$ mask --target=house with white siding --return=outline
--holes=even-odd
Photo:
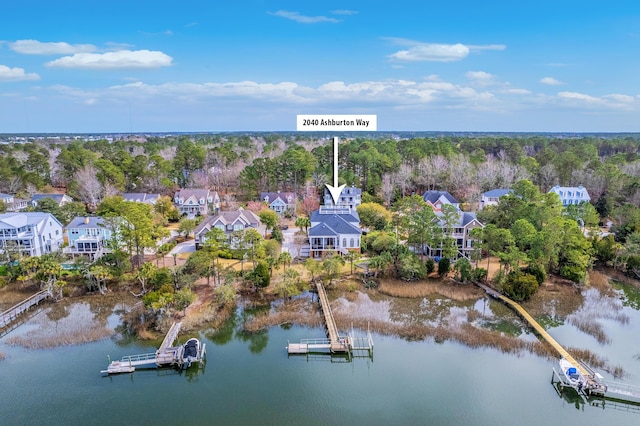
[[[590,202],[591,199],[587,190],[581,184],[577,187],[569,187],[556,185],[548,191],[549,193],[554,192],[558,195],[564,207],[565,206],[579,204],[583,202]]]
[[[16,213],[6,213],[0,214],[0,253],[5,254],[7,250],[13,250],[27,256],[39,256],[57,251],[63,243],[63,229],[62,225],[54,216],[49,213],[36,212]]]

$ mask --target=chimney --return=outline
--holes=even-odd
[[[89,224],[89,218],[88,216],[84,218],[84,222],[85,224]]]

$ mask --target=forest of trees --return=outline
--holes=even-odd
[[[420,197],[411,197],[430,189],[446,190],[461,201],[464,210],[474,210],[482,192],[496,188],[515,189],[497,208],[484,209],[478,217],[487,226],[477,234],[482,252],[496,256],[502,264],[501,282],[507,292],[521,298],[538,282],[549,272],[577,282],[582,281],[588,266],[601,261],[640,278],[640,138],[625,136],[616,137],[532,135],[443,135],[431,137],[395,138],[343,138],[340,147],[340,182],[363,189],[362,221],[371,231],[363,240],[375,273],[390,271],[403,278],[423,277],[432,266],[415,256],[416,248],[430,239],[440,238],[446,247],[447,239],[433,228],[433,217],[421,217]],[[333,161],[331,138],[273,134],[251,135],[228,134],[167,137],[147,137],[145,141],[134,140],[70,142],[39,140],[26,143],[0,145],[0,191],[27,198],[34,193],[64,190],[78,202],[61,208],[45,202],[41,208],[54,214],[64,223],[74,216],[107,209],[136,218],[157,216],[143,227],[145,234],[129,248],[133,255],[148,246],[165,212],[137,212],[111,198],[121,192],[151,192],[170,196],[180,187],[208,187],[219,192],[224,205],[245,203],[258,199],[260,191],[292,191],[301,196],[321,191],[332,175]],[[592,198],[591,204],[564,210],[547,191],[554,185],[585,186]],[[586,238],[579,226],[594,227],[612,221],[612,236]],[[260,254],[260,267],[271,271],[278,256]],[[467,265],[452,265],[462,279],[467,277]],[[160,205],[170,211],[170,198]],[[398,239],[407,243],[399,246]]]

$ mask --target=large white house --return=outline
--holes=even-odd
[[[57,251],[63,242],[63,226],[51,213],[33,212],[27,213],[8,213],[0,214],[0,252],[6,254],[6,250],[15,250],[23,255],[34,256],[40,256],[44,254]]]
[[[579,204],[582,202],[589,202],[591,199],[589,195],[587,190],[581,184],[577,187],[568,187],[556,185],[548,191],[557,193],[564,207],[565,206]]]

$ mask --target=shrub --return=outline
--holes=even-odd
[[[471,279],[474,281],[485,281],[488,275],[488,273],[486,269],[482,268],[474,268],[471,273]]]
[[[430,274],[435,271],[435,262],[432,258],[428,258],[425,263],[427,276],[429,274]]]
[[[510,273],[509,273],[506,281],[503,285],[502,288],[505,294],[517,301],[523,301],[529,299],[537,290],[539,286],[536,277],[530,274],[524,274],[519,271],[515,271]]]
[[[546,279],[547,274],[545,269],[542,265],[536,264],[530,264],[525,270],[526,273],[533,275],[536,279],[539,285],[543,283]]]
[[[438,263],[438,273],[440,276],[444,276],[450,272],[451,266],[449,258],[442,258]]]

